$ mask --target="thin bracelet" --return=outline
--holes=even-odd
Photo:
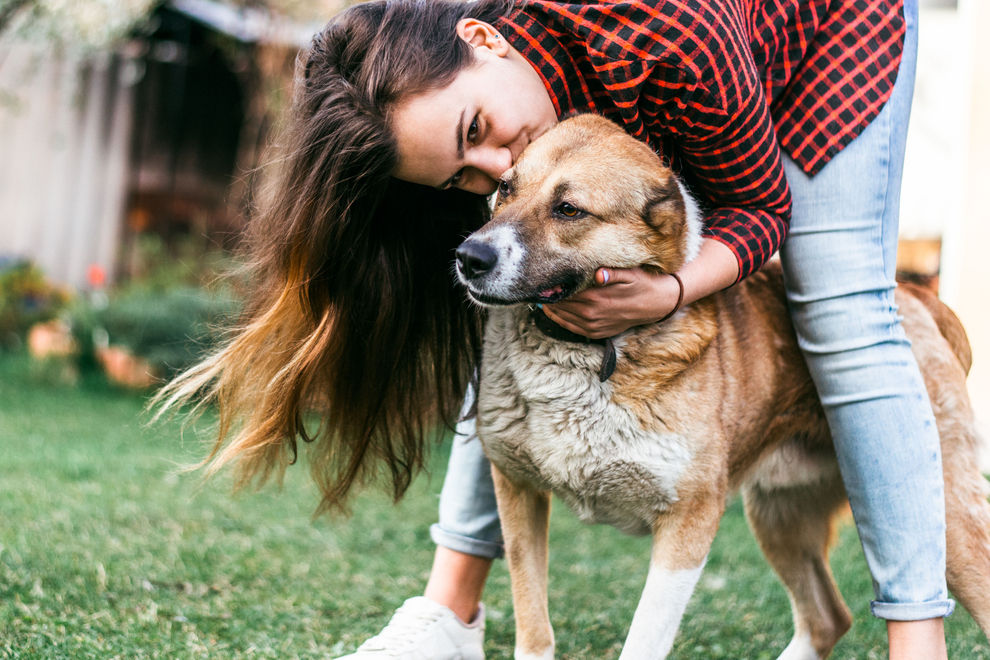
[[[657,323],[661,323],[666,321],[672,317],[680,308],[682,304],[684,296],[684,286],[682,280],[677,274],[672,272],[667,274],[671,275],[676,280],[679,287],[679,293],[677,302],[674,308],[670,312],[660,319]]]

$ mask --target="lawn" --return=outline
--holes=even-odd
[[[142,397],[112,388],[90,376],[79,386],[55,385],[22,356],[0,353],[0,658],[243,658],[328,658],[348,651],[380,627],[403,598],[421,592],[434,549],[428,537],[443,473],[445,448],[436,451],[431,476],[420,477],[398,507],[376,492],[361,494],[349,519],[310,519],[317,499],[303,466],[291,467],[284,486],[233,496],[223,476],[201,486],[198,476],[176,469],[202,455],[201,437],[170,422],[146,429]],[[626,537],[608,528],[581,526],[562,505],[555,508],[551,542],[551,612],[562,658],[616,658],[645,577],[649,541]],[[674,649],[673,658],[775,658],[790,637],[789,607],[785,595],[749,535],[738,502],[731,503]],[[845,525],[831,562],[857,622],[832,656],[838,658],[884,658],[884,625],[869,615],[870,583],[853,528]],[[512,612],[505,567],[497,564],[484,597],[490,611],[486,649],[492,659],[512,656]],[[960,609],[947,622],[951,658],[990,658],[987,642],[967,614]]]

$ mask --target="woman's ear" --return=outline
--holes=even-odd
[[[484,47],[501,57],[508,53],[509,47],[507,42],[491,24],[472,18],[465,18],[458,21],[455,29],[457,36],[474,48]]]

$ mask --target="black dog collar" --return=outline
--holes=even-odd
[[[531,310],[530,317],[538,329],[550,338],[566,342],[598,345],[603,346],[604,352],[602,363],[599,372],[599,382],[605,382],[615,371],[617,364],[617,355],[614,345],[613,338],[593,339],[570,331],[557,324],[546,315],[540,307],[536,307]]]

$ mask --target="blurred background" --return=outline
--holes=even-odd
[[[956,312],[965,324],[973,350],[974,364],[968,380],[973,407],[985,441],[990,439],[990,318],[988,284],[990,280],[990,261],[980,248],[990,242],[990,208],[982,198],[990,173],[990,44],[986,37],[990,26],[990,4],[982,0],[921,0],[918,67],[913,110],[910,124],[901,203],[901,240],[897,267],[904,275],[929,283]],[[983,472],[990,472],[990,451],[984,448]]]
[[[231,266],[229,253],[247,216],[264,146],[289,99],[296,51],[349,0],[0,0],[0,296],[0,344],[42,352],[80,352],[103,365],[121,362],[133,372],[122,376],[138,385],[187,364],[198,349],[181,338],[208,343],[206,325],[237,308],[236,284],[213,285],[216,273]],[[910,131],[902,209],[901,271],[934,288],[959,313],[968,329],[975,356],[970,390],[986,436],[990,395],[990,315],[986,310],[990,262],[981,252],[990,242],[990,209],[981,195],[990,175],[990,53],[990,8],[981,0],[922,0],[921,41],[915,103]]]
[[[288,105],[296,53],[328,19],[342,8],[346,0],[0,0],[0,297],[0,346],[15,350],[24,345],[37,358],[74,357],[83,368],[97,366],[126,386],[142,389],[188,365],[215,341],[209,326],[237,311],[239,297],[235,281],[217,282],[217,275],[232,270],[230,253],[249,214],[256,169],[279,116]],[[75,379],[74,365],[64,365],[63,378]]]

